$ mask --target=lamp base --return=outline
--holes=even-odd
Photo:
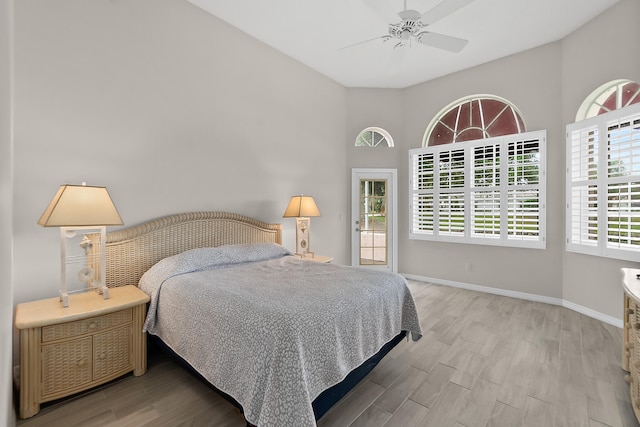
[[[295,253],[294,255],[303,259],[306,258],[315,258],[315,253],[310,251],[306,251],[308,252],[299,253]]]
[[[296,217],[296,250],[295,255],[303,258],[309,253],[313,254],[310,250],[310,218],[304,217]]]
[[[62,306],[66,308],[67,307],[69,306],[68,296],[68,292],[64,291],[60,291],[60,300],[62,304]]]
[[[69,294],[77,294],[90,292],[95,290],[99,294],[103,294],[103,299],[105,300],[109,299],[109,288],[103,285],[97,286],[92,286],[86,289],[81,289],[70,291],[64,290],[60,290],[60,301],[65,308],[69,306]]]
[[[63,307],[69,307],[69,295],[79,293],[94,291],[102,295],[105,300],[109,298],[109,290],[104,283],[105,273],[105,257],[104,244],[106,237],[106,226],[88,226],[84,227],[60,227],[61,255],[61,279],[60,300]]]

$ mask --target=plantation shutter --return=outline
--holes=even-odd
[[[501,203],[500,180],[500,144],[495,143],[473,147],[472,175],[473,179],[472,187],[470,191],[472,212],[471,217],[471,237],[480,238],[499,239],[503,233],[501,232],[500,209]]]
[[[461,148],[451,150],[441,150],[438,156],[438,185],[436,185],[439,194],[437,206],[438,220],[436,228],[438,236],[464,236],[465,228],[465,150]]]
[[[598,160],[598,126],[592,125],[581,128],[577,128],[568,132],[567,150],[567,157],[569,177],[569,188],[567,189],[568,201],[567,248],[575,250],[581,247],[583,253],[597,254],[598,234],[598,187],[597,182],[598,174],[597,170]]]
[[[635,261],[640,260],[640,105],[636,104],[582,121],[567,126],[567,250],[582,253]]]
[[[521,241],[530,240],[539,241],[541,224],[541,193],[539,173],[540,169],[540,138],[535,138],[507,142],[508,152],[508,209],[507,236],[508,240],[516,240]]]
[[[435,177],[434,152],[417,153],[410,158],[412,163],[409,169],[413,171],[412,184],[412,200],[411,205],[414,206],[414,212],[412,216],[412,223],[411,228],[413,233],[424,235],[434,235],[434,221],[435,217],[434,206],[434,187]]]
[[[410,238],[416,239],[541,248],[545,247],[545,194],[544,165],[546,141],[546,131],[539,131],[410,150],[411,186],[411,223]]]

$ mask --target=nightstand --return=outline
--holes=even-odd
[[[315,255],[313,256],[310,255],[302,257],[302,259],[321,263],[330,263],[333,261],[333,257],[320,255]]]
[[[20,335],[20,418],[27,418],[39,413],[41,403],[67,396],[107,382],[132,371],[135,377],[146,373],[146,338],[142,330],[149,296],[134,286],[124,286],[109,289],[109,299],[104,300],[101,295],[91,292],[69,296],[69,307],[63,308],[58,297],[19,304],[16,306],[15,323]]]

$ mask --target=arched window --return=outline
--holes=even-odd
[[[566,126],[566,156],[566,213],[567,221],[566,234],[567,250],[580,253],[631,261],[637,261],[640,254],[640,234],[638,228],[640,213],[640,128],[640,84],[629,80],[614,80],[599,87],[586,98],[576,113],[576,122]]]
[[[612,111],[640,102],[640,85],[636,82],[624,79],[617,79],[604,84],[591,93],[582,103],[576,115],[576,122]]]
[[[472,95],[455,101],[440,111],[431,121],[425,132],[422,145],[424,147],[474,140],[483,139],[499,136],[526,132],[525,124],[517,107],[505,99],[492,95]]]
[[[390,134],[385,130],[381,128],[377,127],[368,127],[360,132],[356,139],[355,144],[356,147],[378,147],[383,146],[390,147],[394,147],[394,143],[392,138]]]
[[[546,131],[526,132],[524,122],[517,108],[507,100],[491,95],[474,95],[457,100],[446,107],[430,122],[423,139],[423,147],[410,150],[410,239],[415,239],[544,249],[546,244]]]

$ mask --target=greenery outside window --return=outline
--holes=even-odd
[[[640,260],[640,104],[635,104],[605,113],[567,126],[566,147],[567,151],[566,210],[566,247],[568,251],[632,261]]]
[[[538,131],[409,150],[411,178],[410,238],[415,239],[518,247],[545,248],[546,221],[545,217],[546,189],[545,175],[546,159],[546,131]]]

